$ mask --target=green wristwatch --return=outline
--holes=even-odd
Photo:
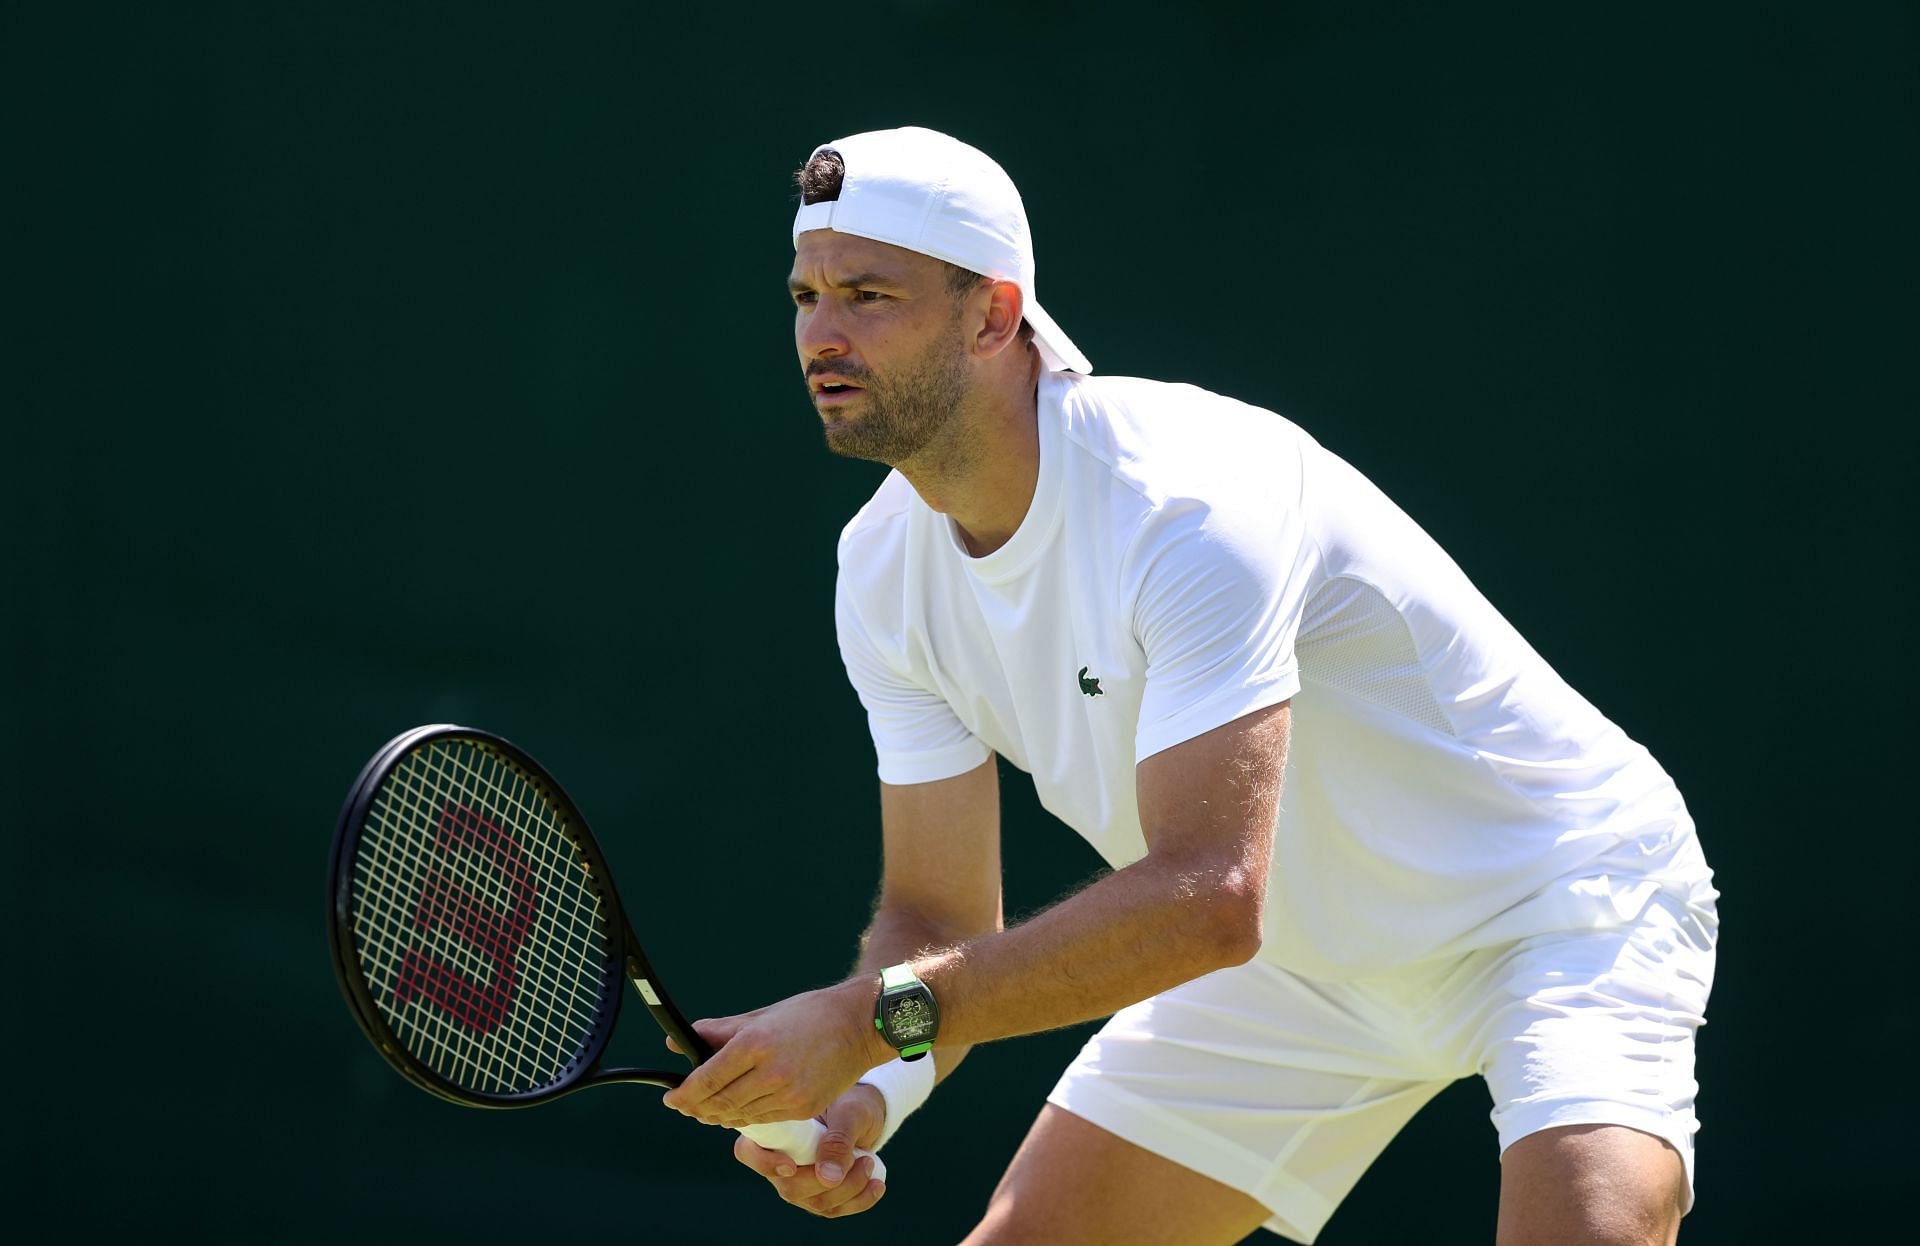
[[[933,1046],[939,1023],[939,1010],[933,994],[914,974],[909,964],[903,963],[880,971],[880,993],[876,1002],[874,1023],[887,1043],[897,1050],[902,1060],[911,1061],[924,1057]]]

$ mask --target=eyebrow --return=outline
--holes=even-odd
[[[904,284],[897,276],[874,271],[850,275],[838,280],[830,280],[827,284],[832,288],[884,287],[891,289],[901,289]],[[791,276],[788,283],[788,290],[794,293],[813,290],[814,286],[809,282]]]

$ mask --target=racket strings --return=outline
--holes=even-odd
[[[417,748],[393,768],[372,802],[353,865],[354,932],[361,971],[391,1031],[417,1060],[456,1086],[488,1093],[521,1093],[554,1083],[579,1059],[599,1025],[610,941],[600,891],[557,806],[510,761],[479,742],[447,738]]]
[[[552,922],[541,920],[568,909],[538,902],[537,882],[533,910],[496,905],[464,922],[438,924],[433,900],[448,892],[430,866],[417,889],[420,899],[412,914],[417,946],[409,947],[417,973],[423,960],[431,971],[411,984],[401,977],[388,1004],[395,1010],[423,994],[432,1008],[416,1017],[414,1035],[437,1073],[477,1089],[510,1090],[549,1080],[572,1059],[578,1044],[566,1040],[584,1037],[582,1010],[589,1018],[599,1001],[581,988],[578,972],[571,983],[556,973]],[[477,760],[452,749],[428,754],[403,791],[411,798],[403,808],[418,827],[422,812],[439,811],[435,847],[447,846],[449,826],[481,817],[473,807],[484,792],[518,824],[553,831],[551,809],[494,758],[481,753]],[[526,899],[513,896],[514,871],[489,870],[501,852],[476,855],[455,854],[437,864],[443,876],[450,864],[456,887],[478,883],[491,901]],[[564,1009],[516,1010],[514,980],[522,962],[534,983],[575,996],[572,1026]],[[546,1019],[534,1033],[526,1020],[518,1020],[502,1035],[493,1031],[506,1017]],[[530,924],[546,937],[533,938],[529,956],[515,960]],[[461,953],[477,951],[492,958],[482,966],[460,966]],[[419,861],[412,860],[402,877],[420,875]],[[439,933],[419,949],[419,932]],[[480,931],[479,948],[461,935]],[[398,963],[404,976],[409,962],[404,954]]]
[[[570,1062],[585,1038],[598,1005],[597,995],[589,991],[582,1000],[578,972],[570,982],[556,968],[570,960],[578,970],[587,958],[567,956],[566,932],[557,932],[552,921],[541,923],[539,918],[581,913],[579,907],[550,903],[517,915],[517,928],[504,928],[496,921],[492,945],[497,949],[502,939],[517,945],[528,925],[544,929],[546,937],[534,940],[528,964],[532,977],[550,990],[567,992],[576,1006],[584,1006],[585,1014],[571,1017],[575,1024],[553,1027],[554,1016],[570,1019],[536,997],[527,1002],[538,1006],[516,1013],[522,1023],[507,1035],[510,1042],[489,1053],[496,1061],[506,1059],[515,1048],[533,1053],[536,1065],[551,1069],[554,1076]],[[560,856],[577,866],[572,841],[558,831],[553,808],[496,756],[482,752],[476,767],[456,751],[445,755],[463,792],[472,793],[476,781],[492,784],[495,792],[505,803],[506,812],[523,826],[537,827],[546,837],[539,842],[561,849]],[[603,959],[603,942],[592,950],[592,963],[597,966]],[[562,884],[583,878],[579,873],[562,872],[558,876]],[[496,1068],[474,1070],[498,1080],[502,1073]],[[464,1020],[458,1006],[444,1009],[456,1021]],[[531,1018],[545,1018],[537,1033],[531,1033]],[[515,966],[508,962],[500,967],[509,980]],[[484,1001],[490,1008],[496,1000],[488,995]],[[549,900],[554,899],[551,886],[545,890]],[[463,1037],[461,1029],[450,1032]],[[456,1057],[469,1053],[454,1051]]]

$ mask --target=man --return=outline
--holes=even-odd
[[[1281,417],[1190,387],[1100,376],[1036,300],[1032,249],[1020,197],[999,165],[947,135],[907,128],[852,136],[818,149],[803,170],[791,284],[799,360],[831,450],[895,468],[841,537],[837,619],[844,664],[868,712],[882,782],[883,888],[856,974],[846,982],[698,1028],[721,1049],[665,1101],[695,1118],[728,1127],[822,1113],[831,1138],[811,1167],[739,1140],[735,1153],[790,1201],[826,1216],[865,1212],[885,1191],[850,1149],[881,1144],[973,1044],[1115,1014],[1059,1081],[968,1243],[1228,1243],[1261,1226],[1309,1243],[1364,1169],[1419,1107],[1456,1077],[1485,1076],[1502,1149],[1501,1242],[1671,1242],[1692,1195],[1693,1041],[1711,980],[1715,890],[1681,798],[1655,761],[1555,676],[1424,532],[1356,472]],[[1043,803],[1100,850],[1114,871],[1020,926],[1001,928],[995,753],[1032,773]]]

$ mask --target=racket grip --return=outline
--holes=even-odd
[[[818,1120],[808,1119],[746,1126],[740,1132],[762,1148],[783,1152],[798,1165],[809,1165],[815,1162],[819,1143],[826,1133],[825,1126]],[[884,1180],[886,1172],[884,1162],[871,1152],[857,1149],[853,1158],[871,1157],[873,1162],[871,1180]]]

